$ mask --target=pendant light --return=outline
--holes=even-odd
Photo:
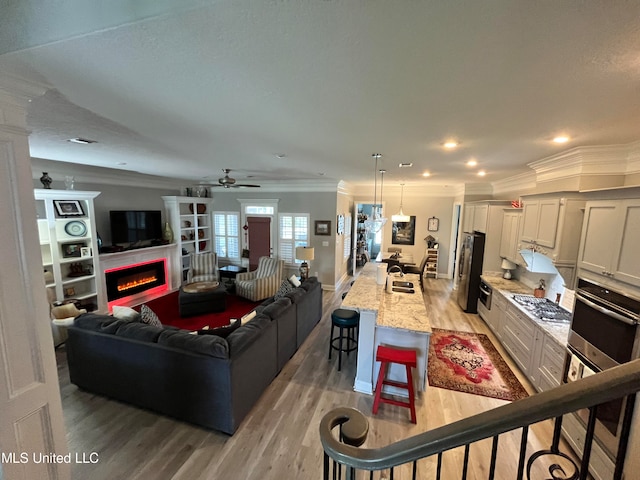
[[[372,215],[364,223],[366,229],[376,234],[386,223],[387,219],[380,214],[377,204],[377,183],[378,163],[378,159],[382,157],[382,154],[376,153],[372,154],[372,156],[375,160],[374,181],[374,199]],[[380,170],[381,176],[383,181],[384,170]],[[381,184],[381,203],[382,201],[382,183]]]
[[[404,184],[405,183],[401,184],[401,195],[400,210],[398,214],[392,215],[392,221],[395,222],[409,222],[410,220],[410,216],[404,214],[403,211],[403,192]]]

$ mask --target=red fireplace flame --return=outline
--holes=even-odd
[[[144,285],[153,283],[157,281],[157,277],[154,275],[150,275],[152,276],[143,277],[117,285],[117,291],[120,292],[125,291]]]

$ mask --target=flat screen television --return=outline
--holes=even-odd
[[[112,210],[110,214],[111,238],[113,244],[130,243],[135,243],[143,241],[161,240],[162,236],[161,210],[128,210],[116,211]]]

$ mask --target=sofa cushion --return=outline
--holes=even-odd
[[[115,333],[118,336],[129,338],[141,341],[156,343],[163,329],[163,328],[154,326],[140,322],[133,322],[129,321],[121,325]]]
[[[122,320],[131,321],[140,321],[141,314],[137,311],[132,308],[124,306],[112,306],[112,312],[114,317]]]
[[[301,285],[301,286],[304,290],[308,291],[316,287],[319,283],[317,277],[310,277],[304,281]]]
[[[269,317],[274,320],[280,316],[284,310],[285,310],[292,304],[291,299],[287,297],[283,297],[273,302],[265,307],[261,307],[260,313]]]
[[[114,334],[122,324],[128,323],[127,322],[108,315],[90,313],[86,313],[78,316],[74,321],[74,326],[85,330],[95,331],[101,333]]]
[[[307,292],[304,288],[300,287],[295,289],[291,292],[287,294],[287,298],[289,298],[292,303],[298,303]]]
[[[241,326],[241,320],[236,318],[230,320],[230,324],[218,327],[212,328],[201,329],[197,331],[197,335],[216,335],[220,337],[225,338],[238,328]]]
[[[140,321],[143,323],[151,325],[158,327],[162,327],[162,324],[159,319],[155,312],[145,304],[142,304],[140,312],[141,316]]]
[[[227,341],[229,346],[230,357],[241,351],[255,341],[259,336],[262,330],[271,324],[271,318],[263,314],[258,314],[249,322],[243,325],[227,337]]]
[[[229,346],[226,339],[216,335],[193,335],[184,330],[169,330],[163,329],[159,336],[157,343],[160,344],[217,358],[229,358]]]

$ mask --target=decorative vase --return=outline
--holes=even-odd
[[[170,226],[169,222],[165,222],[163,233],[163,239],[169,243],[173,243],[173,232]]]
[[[43,172],[41,178],[40,176],[40,180],[43,185],[45,189],[51,189],[52,178],[49,176],[47,172]]]
[[[74,188],[75,180],[74,176],[65,176],[65,188],[68,190],[73,190]]]

